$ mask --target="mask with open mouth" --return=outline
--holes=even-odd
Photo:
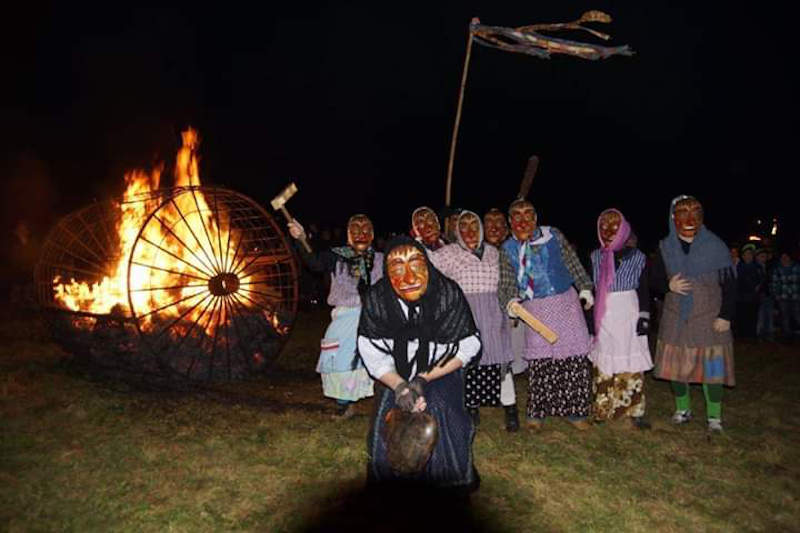
[[[421,238],[424,243],[429,244],[435,243],[439,238],[441,234],[441,229],[438,217],[433,210],[427,207],[420,207],[415,210],[412,215],[412,232],[413,236]]]
[[[528,200],[517,200],[511,204],[509,211],[509,217],[512,232],[515,238],[521,242],[527,241],[532,237],[537,225],[537,216],[533,206]]]
[[[457,221],[458,241],[464,248],[473,251],[477,250],[483,241],[483,230],[480,219],[473,211],[463,211],[459,216]]]
[[[700,228],[703,224],[703,211],[702,206],[698,200],[693,197],[688,196],[678,200],[674,205],[672,215],[676,230],[681,239],[691,242],[697,234]]]
[[[367,216],[362,214],[358,214],[353,216],[349,219],[347,228],[348,236],[348,243],[356,252],[361,253],[365,251],[371,246],[374,239],[374,231],[373,224]]]
[[[392,249],[386,259],[386,271],[393,289],[398,296],[407,302],[415,302],[421,298],[427,290],[429,278],[429,273],[426,259],[423,253],[413,245],[404,245]]]
[[[499,209],[493,208],[484,215],[484,225],[485,241],[492,245],[499,247],[509,235],[509,230],[505,215]]]

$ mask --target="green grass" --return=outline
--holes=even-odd
[[[69,358],[51,341],[35,317],[6,317],[0,333],[0,531],[216,531],[225,530],[296,531],[310,528],[334,515],[363,484],[369,404],[359,405],[361,415],[343,423],[331,420],[332,402],[321,397],[318,379],[313,370],[326,315],[321,312],[302,316],[278,365],[267,378],[193,394],[144,392],[118,382],[95,379],[69,363]],[[798,411],[800,355],[795,345],[737,345],[737,387],[726,391],[724,407],[725,434],[709,440],[701,420],[679,428],[668,423],[673,407],[668,384],[647,379],[648,418],[654,423],[652,431],[635,433],[611,424],[581,434],[559,419],[548,420],[542,433],[505,433],[501,410],[484,409],[474,448],[475,462],[484,482],[472,499],[473,510],[482,528],[503,531],[800,531],[800,415]],[[399,529],[421,530],[404,510],[389,520]],[[702,392],[693,390],[694,411],[703,418]],[[524,381],[517,381],[520,406],[524,405]]]

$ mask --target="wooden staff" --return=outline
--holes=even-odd
[[[510,304],[510,310],[514,312],[518,318],[519,318],[544,338],[551,344],[554,344],[558,339],[558,335],[552,330],[536,318],[529,312],[518,302],[515,301]]]
[[[473,38],[472,25],[480,23],[479,19],[476,17],[471,20],[465,59],[463,67],[456,116],[453,129],[447,175],[446,188],[445,205],[449,207],[451,203],[451,194],[452,176],[457,139],[461,116],[465,88],[469,67]]]

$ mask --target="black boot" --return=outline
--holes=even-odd
[[[472,420],[474,426],[476,427],[480,425],[480,417],[479,408],[475,407],[477,408],[468,407],[467,410]]]
[[[516,405],[511,405],[509,406],[504,406],[505,414],[505,420],[506,430],[509,432],[515,432],[519,430],[519,424],[518,411]]]

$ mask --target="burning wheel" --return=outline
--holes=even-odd
[[[233,379],[264,366],[281,348],[295,314],[298,296],[297,267],[289,244],[272,218],[257,204],[245,196],[227,190],[191,187],[177,190],[149,215],[142,226],[131,249],[127,275],[129,306],[138,331],[161,365],[192,379]]]
[[[280,352],[294,321],[298,299],[298,268],[290,245],[274,219],[249,197],[224,189],[190,186],[156,190],[122,200],[94,204],[64,217],[47,238],[35,275],[39,303],[47,310],[57,337],[72,351],[109,365],[119,365],[197,380],[227,380],[240,378],[265,367]]]

